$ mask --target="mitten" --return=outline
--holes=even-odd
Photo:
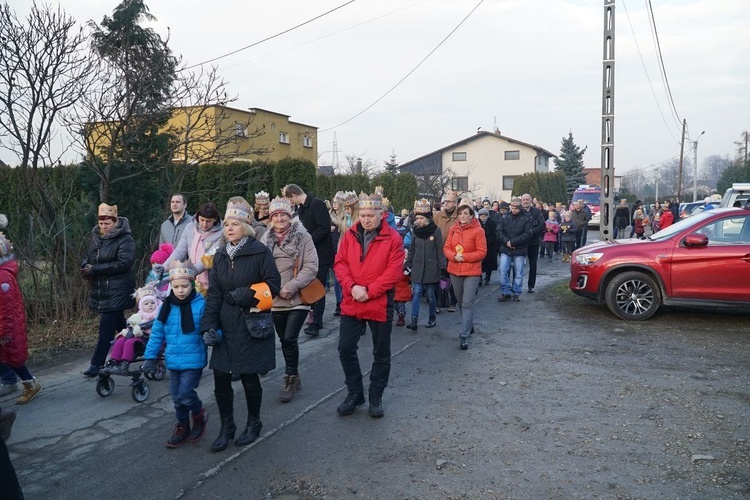
[[[204,344],[208,346],[212,346],[217,344],[222,340],[221,334],[214,329],[209,329],[203,333],[203,340]]]
[[[141,367],[142,373],[147,374],[153,375],[157,372],[156,360],[152,359],[146,359]]]
[[[258,304],[260,302],[255,297],[255,291],[248,287],[240,287],[225,293],[225,300],[229,305],[236,306],[243,308],[250,308]]]

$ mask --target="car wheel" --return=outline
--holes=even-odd
[[[606,303],[611,312],[619,318],[625,320],[646,320],[655,314],[661,303],[659,287],[653,278],[644,273],[636,271],[622,273],[614,277],[607,286],[606,293]]]

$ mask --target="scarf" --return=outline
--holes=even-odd
[[[415,236],[421,239],[426,239],[433,235],[435,231],[436,225],[431,219],[426,226],[421,227],[413,226],[413,229]]]
[[[194,287],[188,296],[183,300],[178,299],[172,290],[160,309],[158,319],[161,323],[166,323],[171,307],[171,305],[179,306],[180,310],[182,333],[192,333],[195,329],[195,325],[193,319],[191,304],[196,295],[196,291]]]
[[[290,232],[292,228],[291,222],[290,224],[286,226],[286,228],[282,230],[274,229],[274,232],[277,239],[277,243],[280,247],[286,237]]]
[[[244,245],[247,242],[248,238],[247,236],[243,236],[239,242],[235,246],[231,243],[227,243],[226,248],[227,253],[231,260],[233,260],[235,255]]]

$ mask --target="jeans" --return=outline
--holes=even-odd
[[[393,312],[393,291],[389,291],[386,309],[386,320],[382,322],[370,320],[360,320],[350,316],[341,315],[338,349],[340,360],[345,377],[345,383],[349,393],[364,393],[361,367],[357,354],[359,340],[366,332],[366,326],[369,325],[372,334],[373,360],[370,376],[369,397],[381,396],[388,383],[391,363],[391,339]]]
[[[18,379],[15,373],[9,366],[0,363],[0,383],[7,385],[13,385],[17,383]]]
[[[429,308],[429,314],[431,317],[436,315],[436,300],[435,291],[437,284],[435,283],[424,284],[418,283],[413,283],[412,297],[412,305],[411,316],[415,318],[419,318],[420,301],[423,289],[425,289]]]
[[[101,313],[100,318],[98,334],[98,341],[91,359],[91,365],[98,367],[104,365],[105,360],[115,334],[126,327],[124,311],[110,311]]]
[[[4,364],[0,364],[0,367],[3,367],[3,384],[8,384],[12,385],[17,383],[17,378],[20,378],[21,381],[29,381],[33,379],[32,375],[29,371],[25,363],[19,367],[13,367],[9,365]],[[8,375],[7,379],[9,382],[5,382],[6,378],[4,370],[7,369],[13,377],[12,382],[10,382],[11,378]]]
[[[326,297],[324,296],[312,306],[313,316],[313,322],[311,326],[321,329],[325,307]],[[330,267],[330,265],[323,265],[325,266],[320,266],[316,277],[320,280],[324,287],[327,287]]]
[[[474,299],[479,283],[481,276],[460,276],[450,275],[452,285],[457,297],[459,309],[461,315],[462,325],[462,329],[459,336],[463,338],[468,337],[473,327],[473,315]]]
[[[202,403],[195,390],[198,387],[202,373],[202,369],[189,369],[187,370],[170,370],[170,391],[173,401],[175,409],[175,414],[178,422],[184,423],[188,422],[191,410],[195,415],[202,407]]]
[[[537,241],[536,244],[528,246],[528,259],[529,263],[528,282],[528,286],[530,289],[535,287],[536,278],[537,272],[537,266],[540,246]]]
[[[520,295],[522,291],[522,286],[525,263],[525,255],[512,256],[506,253],[501,253],[501,291],[503,295]],[[511,263],[513,263],[514,277],[512,284],[510,279]]]
[[[333,273],[333,279],[334,291],[337,305],[341,303],[343,299],[343,294],[341,286],[338,280],[335,275],[335,273]]]
[[[272,315],[275,329],[278,337],[281,343],[282,352],[285,362],[286,368],[285,373],[288,375],[298,375],[299,349],[298,342],[299,334],[308,314],[308,309],[296,309],[285,311],[273,311]]]
[[[553,241],[548,241],[544,242],[544,251],[550,260],[552,260],[555,249],[557,242]]]

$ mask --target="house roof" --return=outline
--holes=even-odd
[[[526,146],[536,150],[538,152],[544,153],[553,158],[557,158],[557,156],[544,148],[502,135],[499,131],[495,132],[483,131],[478,131],[476,134],[439,149],[426,154],[420,157],[402,164],[401,168],[420,161],[432,155],[438,154],[457,146],[471,142],[481,137],[487,136],[491,136],[504,139],[509,142]]]

